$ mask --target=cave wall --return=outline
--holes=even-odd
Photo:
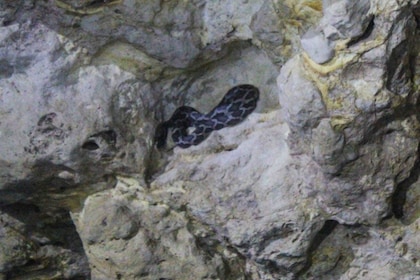
[[[341,0],[307,1],[161,1],[21,0],[0,2],[0,279],[396,279],[414,279],[419,276],[419,157],[420,1]],[[261,91],[257,109],[239,125],[214,132],[200,145],[185,149],[171,146],[157,151],[153,141],[156,126],[182,105],[192,106],[202,112],[209,112],[231,87],[242,83],[254,84]]]

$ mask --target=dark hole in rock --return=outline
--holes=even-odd
[[[92,8],[99,7],[107,4],[108,0],[96,0],[92,1],[85,6],[85,7]]]
[[[317,233],[313,239],[310,246],[309,245],[308,251],[310,256],[314,255],[315,251],[318,249],[321,244],[334,230],[338,224],[338,222],[333,220],[326,220],[323,226]],[[300,272],[299,274],[302,275],[307,271],[309,270],[312,265],[311,258],[308,258],[308,260],[305,266]]]
[[[417,25],[417,28],[420,28],[420,5],[418,5],[414,7],[413,12]]]
[[[39,126],[47,125],[51,125],[52,124],[54,119],[57,115],[57,114],[53,112],[42,116],[39,120],[37,124]]]
[[[372,33],[374,29],[375,24],[374,21],[374,16],[372,16],[372,18],[369,23],[364,32],[361,36],[352,39],[347,43],[347,47],[349,47],[356,44],[357,43],[363,40],[368,38]]]
[[[407,201],[407,193],[410,187],[415,183],[416,183],[419,178],[420,172],[420,159],[418,158],[417,159],[410,173],[409,177],[402,181],[396,188],[393,194],[391,199],[392,207],[392,212],[395,218],[405,220],[404,213],[404,207]],[[420,156],[420,146],[419,144],[418,153],[418,157]]]
[[[83,150],[84,149],[89,150],[91,151],[99,149],[99,146],[95,141],[91,140],[86,142],[82,145]]]
[[[334,230],[338,223],[337,221],[331,220],[326,220],[324,224],[320,231],[318,232],[314,238],[312,243],[309,249],[310,252],[315,251],[326,237],[331,234],[333,230]]]
[[[8,26],[12,24],[13,22],[13,20],[11,19],[7,19],[9,20],[4,20],[3,22],[3,26]]]

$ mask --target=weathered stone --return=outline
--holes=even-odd
[[[85,246],[91,265],[93,279],[109,279],[109,277],[125,279],[157,279],[161,278],[174,279],[187,279],[193,275],[196,279],[213,278],[223,278],[223,273],[227,273],[221,258],[217,255],[209,256],[197,246],[196,239],[189,230],[188,221],[184,213],[171,210],[168,206],[153,200],[135,180],[126,178],[120,178],[115,190],[101,192],[87,199],[83,211],[79,214],[73,216],[82,239],[86,241]],[[240,259],[232,262],[241,262]]]
[[[14,219],[3,213],[2,212],[1,217],[2,224],[0,234],[0,238],[2,241],[1,245],[0,266],[0,273],[4,273],[16,267],[24,265],[28,261],[28,257],[35,252],[32,244],[29,240],[25,240],[24,236],[20,235],[18,231],[14,231],[8,224],[13,224],[18,230],[23,230],[24,224]]]
[[[72,222],[67,212],[71,209],[79,209],[81,201],[89,194],[112,186],[112,173],[120,169],[136,172],[144,170],[144,159],[133,156],[132,152],[124,151],[124,147],[135,146],[139,151],[146,146],[147,136],[143,142],[127,141],[118,128],[119,120],[112,120],[110,103],[123,89],[118,87],[124,81],[132,79],[134,75],[121,71],[117,66],[82,66],[89,60],[82,48],[75,46],[72,42],[39,23],[26,22],[2,27],[0,58],[6,65],[3,70],[0,81],[1,104],[0,109],[2,117],[0,139],[3,143],[0,148],[0,199],[1,211],[10,215],[19,209],[30,212],[36,210],[32,219],[39,222],[34,224],[25,219],[25,225],[33,230],[19,230],[15,233],[24,237],[34,244],[33,254],[29,255],[23,250],[16,257],[18,262],[8,252],[13,251],[14,243],[6,236],[1,240],[5,247],[0,258],[4,258],[4,274],[9,275],[18,275],[27,270],[32,270],[34,265],[50,261],[49,269],[58,269],[61,261],[69,264],[59,275],[68,279],[76,275],[89,275],[88,268],[72,259],[78,259],[86,262],[80,241],[68,243],[65,239],[77,234],[74,227],[58,238],[51,241],[51,219],[56,216],[66,225]],[[114,161],[117,157],[119,162],[124,156],[127,160],[126,168]],[[64,251],[59,247],[51,248],[60,242],[69,248]],[[125,108],[116,105],[112,109],[117,113]],[[45,229],[37,231],[36,224],[45,224]],[[38,232],[36,239],[29,233],[30,231]],[[131,134],[141,139],[138,131]],[[147,131],[149,126],[145,125],[142,131]],[[10,232],[7,227],[14,227],[6,224],[6,231]],[[80,268],[72,268],[72,263]],[[73,72],[73,66],[79,69]],[[40,240],[49,240],[40,244]],[[61,259],[56,255],[63,255]]]
[[[418,275],[418,149],[419,145],[418,96],[420,81],[419,30],[420,6],[418,0],[326,1],[227,1],[111,1],[75,0],[35,1],[29,0],[0,3],[0,204],[0,279],[28,278],[99,279],[330,279],[392,278],[415,279]],[[203,113],[211,110],[231,87],[241,83],[252,83],[261,90],[257,110],[239,125],[214,132],[200,145],[183,150],[178,147],[158,152],[153,146],[153,133],[158,122],[165,120],[181,105],[192,106]],[[325,48],[303,39],[304,53],[301,48],[302,32],[318,30]],[[326,56],[319,61],[318,51],[326,51]]]
[[[327,39],[324,34],[321,30],[310,29],[302,36],[301,41],[302,47],[308,54],[316,63],[322,64],[332,59],[335,53],[332,42]]]
[[[390,23],[394,19],[404,30],[404,34],[414,33],[414,18],[404,8],[392,14],[393,18],[377,16],[378,22],[375,26],[377,36],[382,33],[387,35],[388,40],[383,40],[373,36],[365,39],[366,43],[352,46],[352,50],[356,55],[349,56],[347,52],[337,53],[337,59],[321,66],[308,59],[293,59],[296,67],[284,66],[278,79],[280,91],[280,103],[288,105],[283,107],[285,119],[291,128],[288,141],[295,152],[306,152],[313,151],[312,157],[322,168],[325,173],[336,175],[329,183],[320,186],[319,202],[321,206],[336,219],[341,222],[350,224],[361,222],[377,223],[384,217],[390,214],[389,199],[399,183],[408,178],[416,160],[419,142],[417,136],[419,124],[415,116],[416,112],[410,105],[410,99],[417,100],[417,94],[412,92],[413,83],[406,78],[411,73],[409,59],[411,52],[415,50],[411,45],[416,42],[403,36],[398,39],[393,35],[397,27]],[[400,85],[397,93],[392,93],[382,78],[384,73],[391,73],[391,78],[395,70],[384,57],[400,49],[399,44],[403,45],[404,52],[399,52],[401,73],[395,82]],[[315,110],[316,114],[291,113],[293,108],[302,108],[309,111],[315,106],[310,104],[314,98],[320,100],[314,105],[323,104],[322,108]],[[295,84],[315,89],[299,99],[288,97],[296,95]],[[376,208],[369,211],[364,207],[373,204]],[[372,77],[368,76],[367,68],[372,69]],[[359,203],[360,195],[364,197],[364,203]],[[400,24],[400,17],[405,19],[404,24]],[[291,104],[288,100],[296,100],[295,104]],[[320,123],[321,111],[324,118]],[[367,189],[369,194],[364,196]],[[356,59],[363,56],[363,60]]]
[[[302,47],[313,61],[319,64],[325,63],[331,60],[335,54],[335,48],[340,48],[336,44],[341,44],[338,40],[343,40],[349,43],[353,43],[358,40],[363,36],[368,36],[374,24],[371,20],[373,16],[369,13],[370,5],[370,1],[366,0],[357,1],[337,0],[325,0],[323,3],[323,16],[318,26],[310,29],[302,36],[301,41]]]
[[[381,228],[370,228],[365,234],[366,238],[362,244],[354,244],[353,247],[355,257],[350,264],[348,269],[340,279],[351,279],[363,277],[374,279],[382,278],[383,279],[393,279],[397,278],[406,280],[419,278],[419,267],[415,265],[416,259],[419,255],[418,245],[419,243],[418,234],[413,234],[413,231],[419,231],[419,221],[418,221],[407,227],[401,229],[401,225],[389,223],[385,230]],[[372,255],[372,250],[376,250],[377,254]]]
[[[78,278],[88,278],[90,274],[87,260],[82,249],[82,245],[80,239],[75,231],[74,226],[68,214],[55,210],[54,214],[41,211],[35,207],[29,205],[19,204],[3,207],[0,216],[0,275],[7,279],[20,277],[35,278],[42,276],[47,278],[51,276],[51,271],[54,272],[55,277],[66,279]]]
[[[309,203],[314,191],[310,182],[302,178],[297,181],[292,179],[298,170],[321,181],[322,175],[315,166],[310,165],[306,156],[301,162],[292,160],[289,156],[284,138],[287,131],[287,127],[279,127],[277,117],[272,113],[259,115],[255,114],[250,116],[247,122],[235,127],[212,134],[203,145],[185,151],[176,149],[172,161],[168,167],[170,171],[159,176],[151,185],[159,194],[169,187],[172,194],[176,189],[182,194],[181,201],[165,198],[164,202],[175,208],[182,208],[178,203],[185,204],[192,219],[196,221],[194,225],[195,231],[204,232],[209,244],[223,244],[227,242],[248,259],[250,263],[255,263],[260,274],[269,275],[275,278],[292,276],[304,267],[306,262],[306,252],[310,245],[310,241],[324,223],[323,216]],[[257,143],[263,144],[266,152],[256,151]],[[241,131],[252,131],[245,139]],[[298,203],[296,197],[305,198]],[[172,169],[174,163],[178,168]],[[303,216],[309,218],[301,220]],[[266,267],[269,262],[271,268]],[[302,169],[297,168],[297,163]],[[219,151],[216,155],[213,151]]]
[[[316,244],[317,250],[311,253],[311,267],[301,275],[300,279],[312,279],[316,278],[331,279],[357,279],[361,278],[368,279],[392,279],[396,278],[401,279],[414,279],[418,277],[419,273],[418,269],[415,264],[415,259],[419,253],[417,244],[419,244],[418,236],[412,234],[418,229],[418,222],[415,222],[411,225],[407,227],[402,227],[394,222],[388,222],[385,229],[376,227],[370,228],[363,226],[346,227],[341,225],[331,224],[329,231],[323,237],[320,243]],[[382,265],[377,266],[378,262]],[[396,271],[399,271],[397,276]]]
[[[365,31],[373,15],[369,13],[370,5],[370,0],[364,0],[353,1],[347,0],[323,0],[323,11],[324,15],[321,21],[321,26],[323,27],[325,35],[329,40],[346,39],[353,39],[361,36]]]
[[[288,122],[290,126],[303,130],[316,126],[323,117],[325,117],[325,109],[320,92],[312,82],[306,79],[305,80],[303,69],[302,69],[299,57],[294,57],[285,64],[277,80],[278,86],[281,92],[279,96],[280,103],[282,105],[284,117]]]

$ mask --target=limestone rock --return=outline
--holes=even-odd
[[[82,245],[79,237],[67,212],[55,210],[54,213],[48,213],[33,206],[22,204],[16,204],[3,207],[0,216],[0,237],[1,241],[0,250],[0,278],[9,279],[24,277],[29,279],[37,278],[42,276],[48,279],[55,277],[66,279],[78,278],[90,278],[89,264],[83,251],[81,251]]]
[[[85,242],[86,252],[89,258],[92,269],[92,279],[101,279],[117,278],[124,279],[188,279],[193,275],[196,279],[215,278],[221,278],[228,273],[221,258],[216,255],[208,256],[204,251],[200,250],[199,244],[189,230],[189,223],[184,213],[172,210],[166,205],[153,200],[135,180],[126,178],[120,178],[114,190],[97,193],[86,200],[84,210],[78,215],[74,215],[78,231]],[[238,267],[242,261],[231,257],[234,262],[238,262]],[[230,272],[235,274],[240,272]]]
[[[302,47],[315,62],[319,64],[322,64],[332,59],[335,53],[333,45],[331,41],[327,39],[322,31],[318,31],[311,29],[302,36],[301,41]]]
[[[321,21],[326,37],[333,40],[342,39],[352,39],[360,37],[364,33],[368,26],[372,16],[369,12],[370,10],[370,1],[366,0],[351,1],[343,0],[323,0],[323,13],[324,15]]]
[[[316,171],[316,167],[309,164],[292,160],[289,155],[284,136],[287,132],[287,127],[278,124],[278,116],[272,114],[250,115],[249,121],[231,129],[213,134],[203,145],[184,151],[176,149],[171,163],[179,167],[174,170],[173,165],[168,165],[169,170],[157,178],[152,185],[152,189],[165,190],[165,186],[178,189],[183,194],[180,202],[165,198],[164,202],[175,208],[182,208],[181,203],[187,207],[187,213],[197,221],[194,226],[196,232],[205,232],[208,245],[228,243],[248,259],[249,265],[257,268],[260,274],[276,278],[290,276],[302,269],[306,261],[305,251],[309,248],[311,240],[324,223],[323,216],[310,204],[310,199],[314,194],[309,182],[302,178],[299,182],[291,180],[296,169],[295,164],[299,164],[312,179],[323,175]],[[258,143],[262,144],[267,152],[257,151]],[[242,131],[249,131],[246,138]],[[297,196],[303,199],[297,204]],[[269,262],[271,269],[266,268]]]
[[[2,114],[5,114],[2,120],[3,129],[0,138],[3,143],[1,147],[2,159],[2,172],[0,180],[4,185],[10,182],[10,176],[20,181],[32,176],[27,167],[46,160],[52,164],[49,170],[38,170],[36,180],[41,181],[47,177],[54,178],[70,185],[76,185],[88,177],[99,178],[107,172],[100,169],[100,161],[107,165],[121,153],[130,161],[132,157],[124,150],[127,145],[139,145],[136,141],[124,139],[119,130],[121,120],[114,120],[110,113],[109,105],[114,98],[124,99],[124,95],[122,82],[134,78],[130,73],[124,72],[114,66],[83,67],[72,73],[71,68],[83,62],[83,50],[76,47],[69,41],[42,25],[27,23],[20,27],[14,26],[4,27],[9,35],[4,39],[2,46],[4,58],[10,66],[9,75],[0,81],[2,92]],[[141,160],[128,163],[125,167],[138,171],[142,164]],[[146,113],[141,107],[147,105],[138,103],[132,106],[131,114],[139,114],[136,110]],[[31,49],[23,49],[12,56],[10,52],[14,49],[26,44],[31,44]],[[118,117],[123,118],[119,111],[128,109],[121,108],[117,102],[113,109]],[[115,162],[110,168],[116,170],[125,166]],[[15,200],[1,197],[2,203],[11,203]],[[98,171],[94,177],[87,169]],[[44,41],[49,41],[48,49],[43,46]],[[7,166],[13,163],[17,164],[11,170]],[[20,36],[20,40],[14,41],[12,36]],[[96,166],[87,164],[93,160]],[[151,129],[145,125],[144,130]],[[142,94],[141,90],[134,94]],[[142,145],[146,146],[145,139]]]
[[[340,39],[349,42],[360,39],[363,35],[367,36],[375,24],[371,21],[373,16],[370,12],[370,1],[366,0],[355,1],[339,0],[323,0],[323,16],[318,26],[309,30],[302,36],[301,41],[302,46],[312,60],[319,64],[325,63],[329,61],[334,57],[336,45]]]
[[[5,233],[2,237],[2,273],[11,277],[33,270],[57,270],[57,275],[69,279],[76,276],[89,276],[89,271],[80,240],[67,211],[78,208],[81,201],[88,195],[113,185],[113,173],[123,169],[132,174],[145,170],[144,159],[133,155],[134,150],[145,150],[152,136],[142,137],[145,131],[152,129],[152,123],[138,125],[138,121],[149,116],[143,106],[150,106],[146,98],[142,102],[124,104],[123,100],[131,98],[136,100],[140,98],[130,96],[144,93],[144,91],[127,90],[123,82],[136,85],[133,75],[113,65],[95,67],[86,65],[89,59],[84,49],[42,24],[28,21],[1,27],[0,58],[2,65],[0,84],[1,104],[0,109],[2,117],[0,139],[2,143],[0,150],[0,202],[2,215],[24,219],[26,226],[14,233],[12,223],[5,223]],[[69,230],[58,238],[53,230],[57,225]],[[30,253],[25,250],[10,254],[19,240],[18,248],[25,248],[30,244]],[[66,268],[60,271],[59,262],[66,263]],[[112,111],[119,118],[112,118]],[[63,249],[58,243],[68,247]],[[16,240],[13,236],[22,236]],[[24,215],[25,211],[32,214]],[[135,125],[129,117],[135,120]]]
[[[416,279],[419,275],[418,267],[413,266],[414,260],[419,253],[417,244],[419,244],[418,237],[413,234],[413,230],[418,230],[418,221],[406,227],[402,227],[398,223],[388,222],[386,228],[379,227],[374,227],[368,228],[364,226],[347,227],[330,222],[329,234],[324,236],[321,242],[317,245],[317,251],[311,255],[311,265],[310,269],[301,275],[301,279],[311,279],[315,278],[332,279],[376,279],[380,278],[385,279]]]
[[[419,134],[418,106],[420,78],[419,31],[420,5],[418,0],[326,1],[120,1],[69,0],[43,1],[22,0],[0,3],[0,268],[0,279],[40,278],[54,279],[305,279],[418,278],[419,240],[418,214]],[[261,96],[257,109],[239,125],[213,132],[202,144],[184,150],[175,146],[159,152],[152,144],[156,124],[169,118],[180,105],[192,106],[203,113],[211,110],[231,86],[250,82],[260,89]]]
[[[405,279],[414,279],[420,276],[419,268],[412,265],[415,257],[419,255],[418,247],[417,245],[419,241],[417,236],[412,234],[413,230],[418,231],[418,221],[403,229],[398,225],[388,225],[387,230],[379,229],[371,229],[365,233],[368,238],[362,245],[355,246],[355,259],[349,264],[350,268],[342,277],[342,279],[351,279],[355,277],[380,278],[390,279],[394,278]],[[374,247],[378,254],[369,259],[368,256]],[[362,259],[366,261],[361,262]]]
[[[411,176],[407,170],[413,169],[419,142],[417,136],[419,123],[416,118],[416,110],[411,110],[410,99],[417,100],[417,92],[412,91],[413,83],[409,80],[411,64],[408,60],[415,44],[415,36],[410,40],[404,36],[394,37],[395,28],[405,30],[397,34],[415,34],[414,16],[403,8],[385,19],[382,15],[375,15],[376,31],[366,38],[366,42],[351,46],[353,54],[343,51],[337,54],[338,58],[325,65],[317,65],[305,55],[288,62],[296,66],[284,66],[278,80],[280,91],[280,103],[289,105],[283,108],[286,122],[290,124],[291,130],[288,141],[291,147],[296,147],[295,152],[312,153],[312,157],[323,169],[326,174],[334,175],[333,179],[326,185],[320,187],[321,191],[319,198],[320,204],[328,212],[341,222],[351,224],[359,222],[376,223],[391,212],[388,201],[400,182]],[[401,75],[397,79],[393,74],[395,70],[394,65],[385,59],[387,51],[391,53],[398,52]],[[310,110],[322,104],[315,114],[304,115],[300,113],[289,113],[296,108]],[[306,91],[297,92],[293,86],[308,84]],[[289,100],[295,100],[298,94],[304,95],[297,104],[290,105]],[[374,65],[369,77],[365,70],[368,65]],[[380,83],[382,73],[388,73],[388,79]],[[361,210],[372,203],[376,205],[375,209]],[[330,195],[331,191],[342,194],[336,198]],[[364,202],[360,203],[359,199],[367,191]],[[404,51],[399,51],[402,44]],[[316,101],[309,103],[315,97]]]

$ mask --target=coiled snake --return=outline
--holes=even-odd
[[[233,87],[229,90],[218,105],[207,114],[203,114],[191,107],[187,106],[182,106],[176,109],[170,119],[159,124],[156,129],[155,133],[154,140],[158,149],[165,148],[168,131],[170,128],[172,133],[172,138],[175,144],[182,148],[187,148],[193,145],[197,145],[206,139],[212,131],[221,129],[230,126],[234,126],[242,121],[256,108],[259,97],[259,89],[252,85],[244,84]],[[191,128],[195,129],[190,134],[189,131]]]

